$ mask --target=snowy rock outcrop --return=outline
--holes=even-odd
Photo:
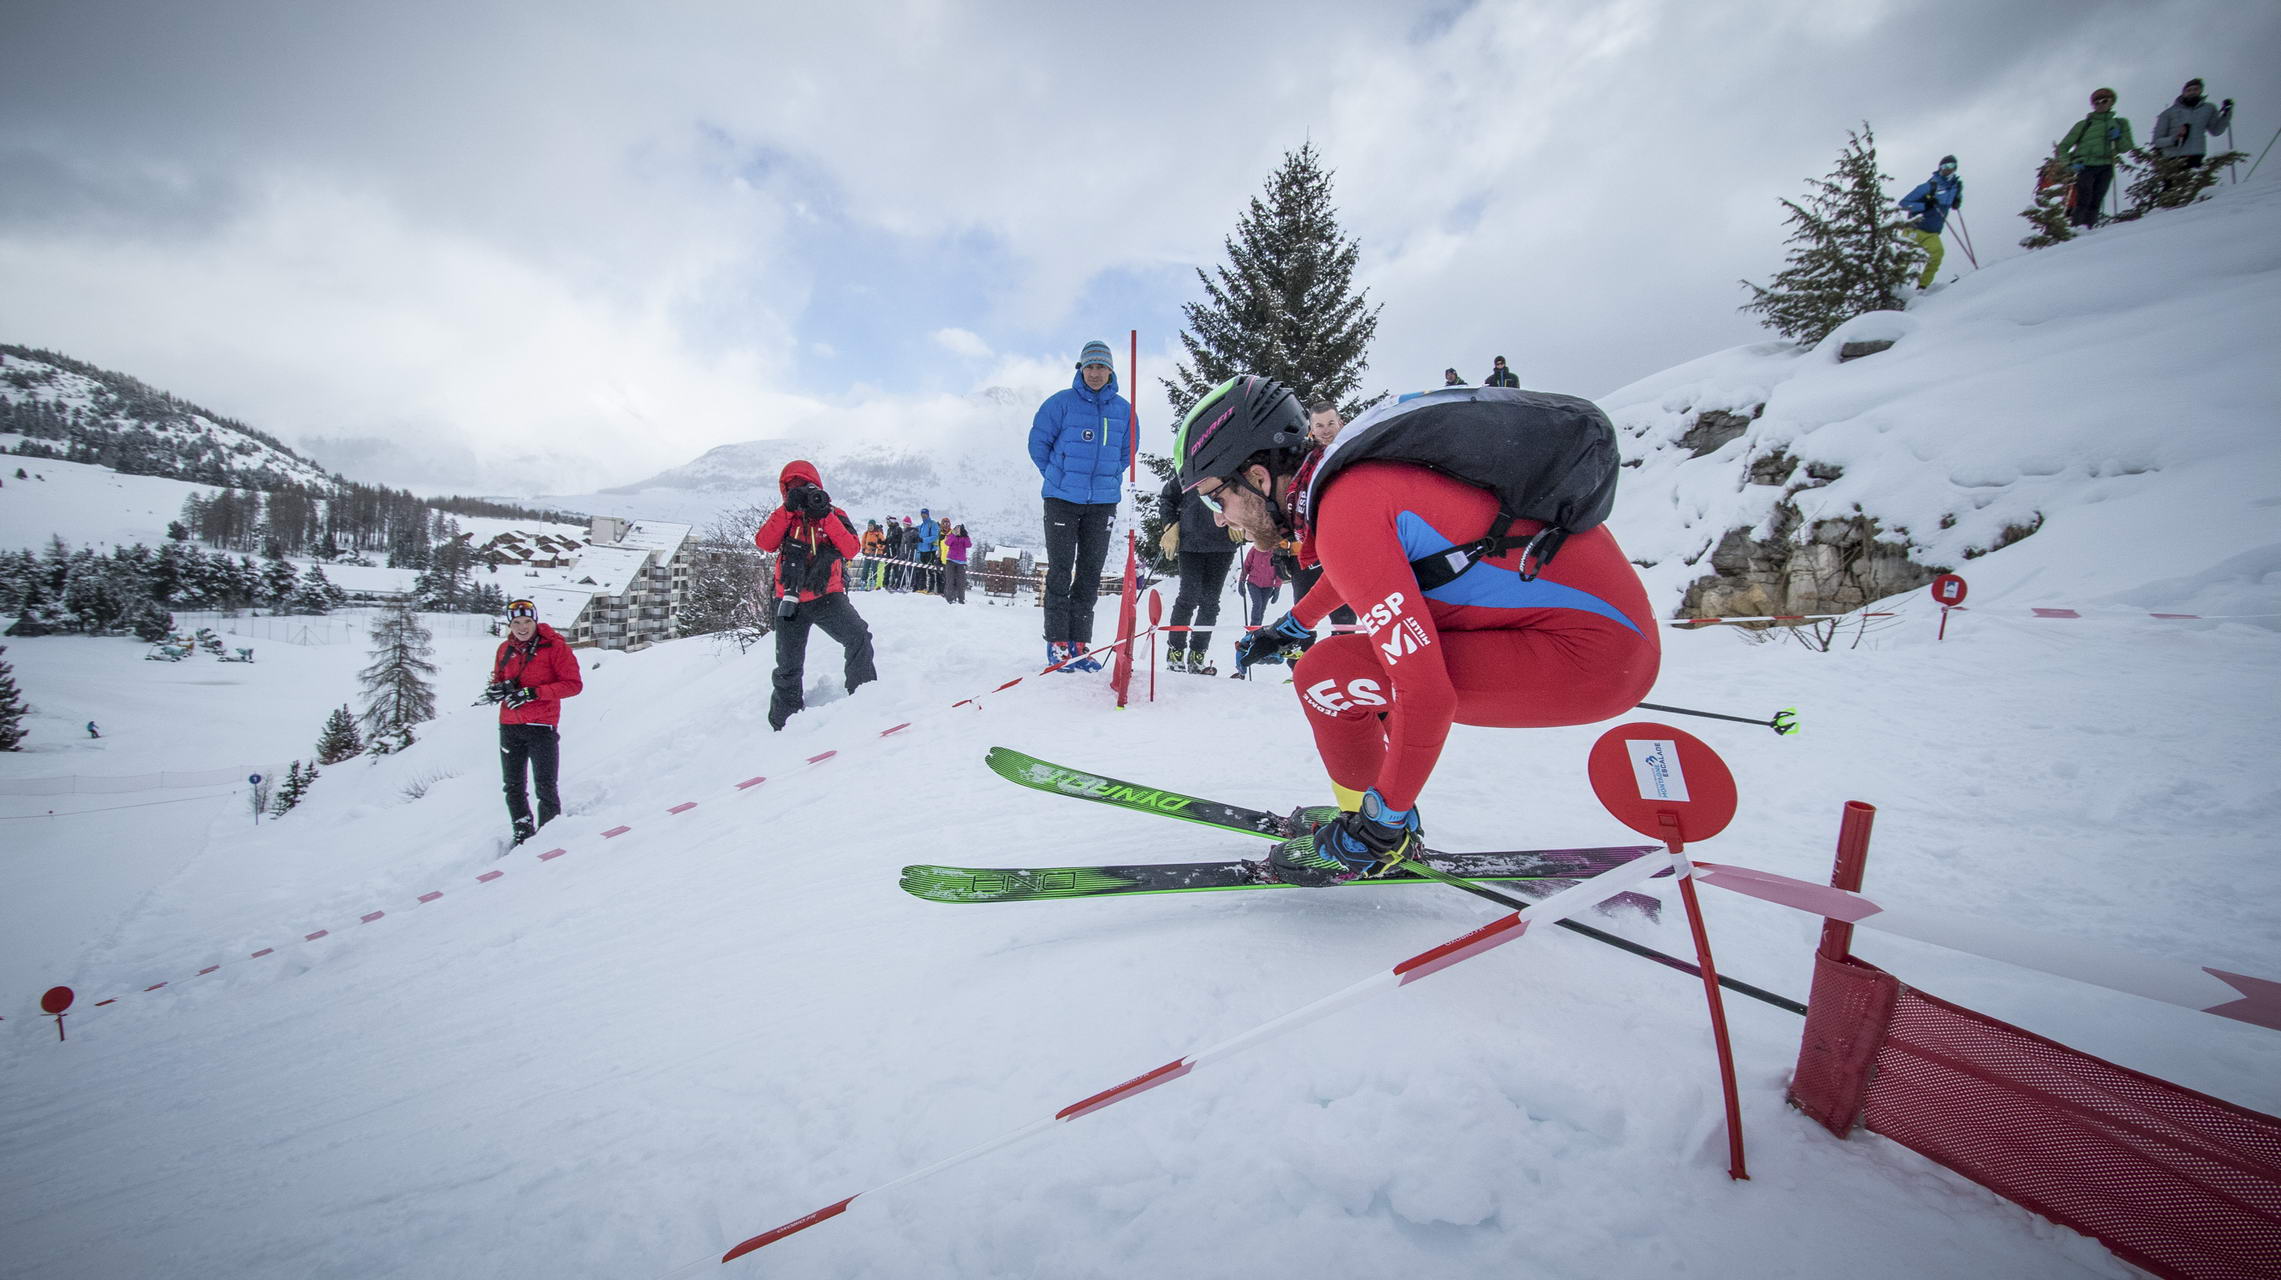
[[[2281,335],[2281,186],[2259,182],[2197,207],[2106,230],[2065,246],[1996,262],[1902,311],[1858,317],[1809,350],[1778,341],[1718,351],[1600,398],[1619,431],[1627,467],[1611,524],[1670,617],[1839,613],[1922,585],[1944,570],[1970,574],[1976,603],[2025,587],[2021,600],[2077,606],[2127,603],[2199,613],[2281,610],[2281,589],[2240,567],[2240,552],[2281,546],[2281,436],[2272,426],[2281,395],[2281,363],[2248,357]],[[1890,344],[1865,358],[1843,358],[1863,345]]]

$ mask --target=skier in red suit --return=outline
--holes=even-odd
[[[1422,837],[1416,802],[1454,723],[1511,729],[1588,723],[1621,714],[1645,697],[1659,672],[1660,641],[1640,578],[1600,519],[1614,493],[1613,436],[1607,433],[1598,511],[1578,533],[1525,517],[1503,521],[1500,494],[1450,475],[1490,469],[1499,427],[1521,439],[1548,417],[1605,429],[1605,418],[1585,401],[1513,390],[1454,388],[1382,408],[1352,424],[1330,450],[1303,454],[1307,419],[1289,388],[1265,379],[1239,376],[1211,392],[1184,421],[1178,446],[1182,480],[1259,545],[1297,534],[1302,563],[1321,563],[1323,580],[1282,619],[1251,634],[1238,648],[1238,666],[1296,657],[1295,686],[1342,810],[1338,819],[1278,848],[1274,860],[1283,879],[1302,884],[1335,883],[1392,868]],[[1435,560],[1485,536],[1505,535],[1462,571],[1429,588],[1420,585]],[[1314,641],[1314,628],[1340,604],[1354,609],[1364,630]],[[1558,483],[1585,468],[1558,461],[1545,470]]]

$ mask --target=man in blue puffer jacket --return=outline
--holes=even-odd
[[[1927,252],[1927,262],[1918,281],[1919,290],[1930,288],[1943,261],[1942,233],[1947,215],[1961,206],[1962,188],[1956,156],[1942,156],[1939,166],[1929,179],[1912,190],[1899,201],[1899,207],[1916,216],[1908,234]]]
[[[1067,663],[1063,670],[1099,670],[1098,660],[1083,656],[1091,638],[1095,601],[1120,493],[1120,479],[1129,463],[1131,406],[1118,392],[1110,349],[1098,339],[1084,345],[1072,386],[1049,397],[1036,412],[1029,438],[1029,453],[1042,475],[1048,571],[1045,585],[1044,624],[1049,664]]]

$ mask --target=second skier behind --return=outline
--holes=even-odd
[[[1511,728],[1580,725],[1620,715],[1649,693],[1660,666],[1660,638],[1639,577],[1605,526],[1619,466],[1613,430],[1595,405],[1572,397],[1499,388],[1447,388],[1381,406],[1351,424],[1331,448],[1306,459],[1308,419],[1290,388],[1269,379],[1240,375],[1209,392],[1184,418],[1175,444],[1180,480],[1260,546],[1296,537],[1302,562],[1321,564],[1323,580],[1283,617],[1238,644],[1238,668],[1282,654],[1297,661],[1294,684],[1339,804],[1336,819],[1276,847],[1272,862],[1287,883],[1324,886],[1393,870],[1423,839],[1417,800],[1453,724]],[[1314,627],[1342,603],[1355,609],[1367,631],[1315,640]]]

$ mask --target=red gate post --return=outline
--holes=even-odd
[[[1866,855],[1876,811],[1875,806],[1859,801],[1847,801],[1844,807],[1830,885],[1851,892],[1860,892],[1863,883]],[[1819,949],[1821,957],[1834,962],[1848,958],[1853,924],[1833,917],[1825,919]]]
[[[42,1012],[55,1018],[60,1042],[66,1039],[63,1020],[65,1012],[74,1001],[75,994],[70,987],[58,986],[45,991],[41,999]]]
[[[1739,803],[1732,773],[1706,743],[1678,729],[1651,722],[1632,722],[1608,730],[1593,744],[1587,768],[1596,795],[1612,814],[1634,830],[1665,842],[1673,856],[1680,894],[1689,923],[1709,1009],[1729,1137],[1730,1179],[1747,1180],[1738,1086],[1721,991],[1695,884],[1692,865],[1684,853],[1684,841],[1709,839],[1730,824]]]

